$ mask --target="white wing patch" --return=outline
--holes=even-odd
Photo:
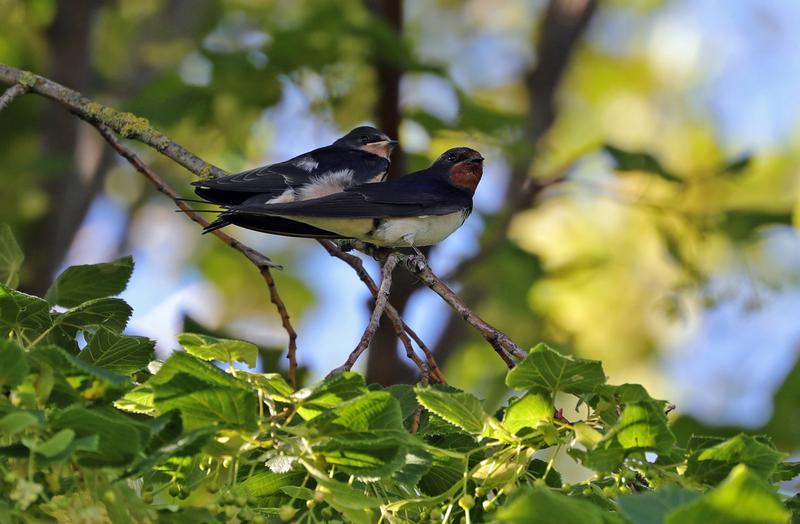
[[[294,189],[287,189],[282,193],[278,196],[268,200],[264,203],[267,204],[289,203],[295,201],[296,197]]]
[[[322,197],[343,191],[346,188],[352,185],[354,171],[350,169],[344,169],[313,176],[308,180],[310,181],[297,191],[297,200],[304,200]]]
[[[308,172],[311,172],[318,167],[319,163],[310,156],[305,156],[307,157],[303,157],[295,162],[294,163],[296,166]]]

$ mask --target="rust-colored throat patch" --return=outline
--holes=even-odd
[[[455,165],[451,170],[449,178],[450,183],[455,186],[467,190],[473,195],[481,179],[483,170],[482,163],[470,161],[464,161]]]

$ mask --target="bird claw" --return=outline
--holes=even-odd
[[[409,255],[405,258],[405,264],[411,272],[420,272],[424,270],[428,267],[427,258],[421,253]]]

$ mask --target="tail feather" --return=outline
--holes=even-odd
[[[222,228],[230,224],[230,223],[225,216],[220,216],[215,220],[207,226],[204,229],[202,234],[207,234]]]

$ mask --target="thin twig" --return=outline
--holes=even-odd
[[[418,431],[420,423],[421,416],[424,411],[424,405],[418,404],[413,415],[410,427],[410,433],[414,434]]]
[[[384,313],[392,324],[396,334],[406,350],[406,354],[417,366],[425,377],[426,372],[430,374],[431,378],[436,382],[444,384],[446,380],[437,363],[431,351],[414,330],[404,322],[399,313],[393,305],[387,301]],[[342,251],[336,244],[329,240],[317,240],[330,255],[341,260],[350,265],[375,298],[378,293],[378,286],[366,270],[360,258]],[[409,337],[414,340],[426,356],[427,364],[423,363],[415,353]]]
[[[12,101],[18,97],[23,95],[29,91],[30,91],[30,86],[21,83],[17,83],[6,89],[4,93],[0,97],[0,111],[4,110]]]
[[[230,247],[240,252],[257,267],[268,288],[271,301],[276,307],[281,318],[282,325],[288,335],[289,382],[292,387],[296,387],[296,344],[297,334],[293,328],[288,312],[275,284],[274,279],[269,269],[275,265],[265,256],[220,230],[216,230],[211,233]],[[120,141],[106,125],[95,122],[90,122],[110,145],[138,171],[144,175],[155,187],[159,191],[172,199],[175,203],[190,219],[204,227],[210,225],[208,221],[195,211],[185,202],[180,199],[179,194],[148,166],[130,149],[124,145]]]
[[[368,324],[356,348],[352,351],[343,365],[332,370],[328,375],[328,377],[335,375],[344,371],[350,371],[362,353],[367,349],[378,326],[379,321],[385,310],[392,281],[392,274],[398,260],[397,255],[391,253],[385,257],[383,262],[381,283],[375,300],[375,304]]]
[[[433,273],[426,263],[420,263],[418,256],[396,255],[407,269],[418,277],[421,281],[435,292],[459,314],[463,319],[477,330],[481,335],[494,349],[510,369],[515,366],[513,358],[524,359],[528,354],[515,343],[504,333],[498,330],[486,322],[476,314],[440,279]],[[375,250],[363,243],[357,243],[358,249],[380,260],[386,257],[385,253]]]

